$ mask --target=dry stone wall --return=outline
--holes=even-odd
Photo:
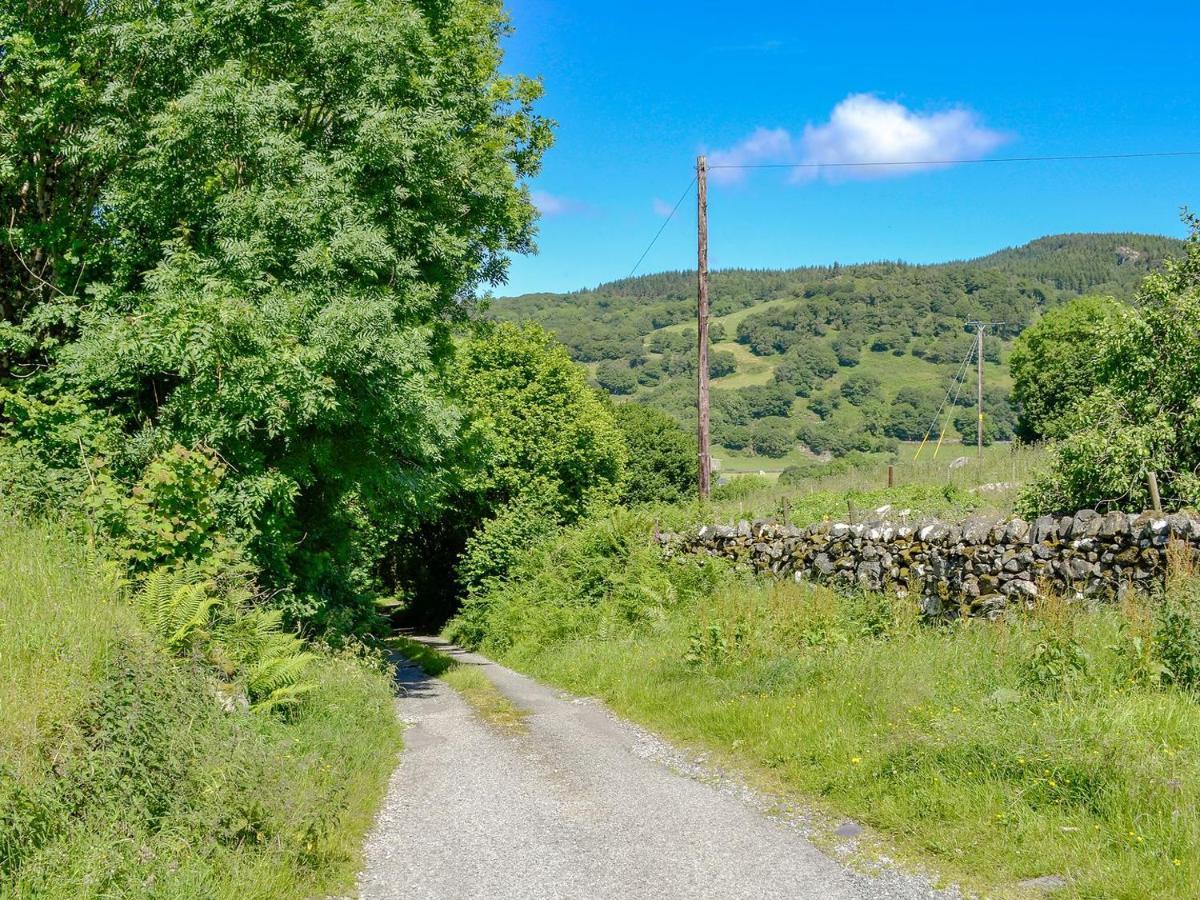
[[[741,522],[737,526],[706,525],[695,532],[658,535],[667,555],[706,554],[730,559],[764,573],[918,595],[926,614],[995,615],[1013,602],[1026,603],[1047,589],[1072,598],[1110,599],[1132,589],[1147,592],[1161,584],[1166,573],[1168,548],[1174,545],[1195,556],[1200,545],[1200,518],[1190,514],[1131,514],[1114,511],[1104,514],[1088,509],[1069,516],[1044,516],[1034,521],[977,517],[956,523],[928,520],[912,524],[883,519],[857,524],[826,522],[800,528],[763,521]]]

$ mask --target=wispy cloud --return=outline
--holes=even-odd
[[[574,214],[588,213],[593,210],[589,205],[571,198],[552,194],[545,191],[532,191],[530,195],[533,204],[543,216],[551,217]]]
[[[1008,134],[986,127],[975,112],[962,106],[930,113],[916,112],[897,102],[884,100],[872,94],[852,94],[835,106],[827,123],[807,125],[798,139],[785,129],[759,129],[731,148],[711,152],[710,165],[796,164],[842,166],[848,163],[909,162],[939,161],[946,164],[980,158],[1012,138]],[[823,177],[831,180],[894,177],[938,167],[931,164],[895,166],[870,166],[859,168],[796,169],[795,181]],[[714,169],[713,178],[727,183],[739,181],[746,175],[743,169]]]
[[[734,168],[718,168],[724,166],[739,166],[779,162],[795,162],[796,146],[791,134],[784,128],[772,129],[758,128],[749,136],[728,149],[712,151],[708,156],[709,166],[714,168],[712,175],[714,180],[727,183],[739,182],[745,178],[745,170]]]
[[[654,214],[663,218],[670,216],[674,208],[669,202],[657,197],[652,200],[652,207]]]

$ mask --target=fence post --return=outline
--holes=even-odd
[[[891,489],[894,485],[894,465],[889,463],[887,471],[887,487]]]
[[[1148,484],[1150,493],[1152,509],[1156,513],[1161,513],[1162,509],[1156,473],[1152,471],[1148,473]]]

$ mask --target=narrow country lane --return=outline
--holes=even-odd
[[[958,895],[935,892],[925,880],[889,869],[870,876],[856,873],[816,849],[786,817],[767,816],[746,789],[697,779],[694,764],[654,736],[611,715],[596,701],[572,698],[478,656],[442,646],[464,664],[477,665],[509,699],[530,712],[525,732],[512,734],[485,723],[452,688],[412,667],[401,668],[398,713],[407,724],[404,753],[366,847],[366,866],[358,882],[363,898],[763,898],[923,898]]]

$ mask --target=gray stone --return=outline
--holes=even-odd
[[[839,825],[834,832],[836,835],[849,838],[858,836],[863,833],[863,828],[853,821],[847,820]]]

